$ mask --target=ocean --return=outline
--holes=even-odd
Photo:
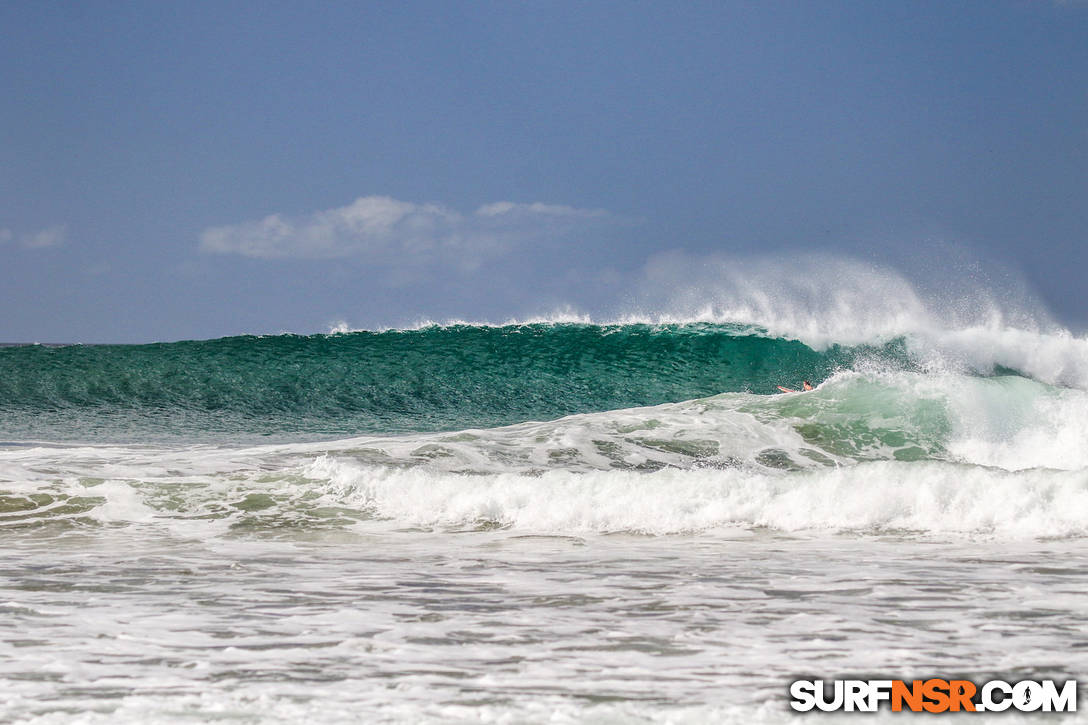
[[[787,688],[794,679],[962,677],[969,680],[1086,679],[1088,656],[1088,339],[1060,329],[990,322],[866,335],[809,334],[768,324],[713,320],[544,321],[490,325],[462,323],[304,336],[286,334],[138,345],[16,345],[0,347],[0,682],[0,720],[21,722],[772,723],[793,720]],[[817,386],[809,393],[778,393],[805,379]],[[908,713],[843,718],[910,719]],[[1034,719],[1005,713],[1000,723]]]

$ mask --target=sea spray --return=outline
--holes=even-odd
[[[389,721],[609,719],[627,722],[782,720],[787,683],[803,673],[874,673],[905,677],[966,673],[978,679],[1073,679],[1088,666],[1083,626],[1088,542],[1086,340],[1061,331],[983,319],[956,325],[918,318],[908,305],[898,322],[817,308],[815,325],[787,298],[777,319],[726,319],[724,306],[695,319],[440,326],[311,336],[246,337],[152,345],[0,348],[0,524],[6,550],[0,673],[6,688],[0,720],[147,722],[229,717],[350,722],[363,713],[383,713]],[[775,384],[818,383],[812,392],[777,394]]]

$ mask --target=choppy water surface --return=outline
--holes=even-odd
[[[73,532],[60,538],[29,536],[4,563],[3,666],[6,718],[66,722],[76,713],[88,721],[169,721],[177,718],[237,721],[477,721],[481,719],[774,722],[786,716],[785,683],[800,675],[961,673],[1010,679],[1078,676],[1088,664],[1088,629],[1085,625],[1086,548],[1081,541],[1008,544],[930,541],[899,537],[792,537],[765,531],[723,531],[712,537],[538,536],[499,532],[427,533],[374,526],[372,531],[320,535],[238,536],[202,541],[152,533],[153,525],[120,537]]]
[[[962,329],[840,346],[776,338],[752,325],[460,327],[305,338],[244,338],[153,347],[0,348],[0,532],[5,550],[0,569],[0,720],[52,722],[779,722],[788,717],[787,684],[795,678],[956,676],[971,679],[1088,679],[1088,342],[1075,336],[1010,329]],[[819,385],[808,394],[767,394],[802,376]]]

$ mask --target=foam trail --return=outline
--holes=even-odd
[[[1088,533],[1088,480],[1083,472],[1034,471],[1014,473],[953,464],[878,462],[843,468],[810,471],[790,477],[735,471],[662,471],[651,474],[621,472],[574,474],[554,470],[535,478],[506,474],[483,476],[448,476],[423,470],[401,471],[363,466],[349,461],[322,457],[305,470],[308,477],[326,481],[339,499],[404,525],[443,527],[505,526],[521,531],[569,534],[628,532],[659,535],[696,532],[723,527],[770,527],[785,531],[817,530],[882,532],[909,531],[933,534],[977,534],[1006,538],[1082,536]]]

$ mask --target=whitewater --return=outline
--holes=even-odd
[[[489,324],[462,322],[306,336],[276,335],[142,345],[0,346],[0,534],[3,538],[0,720],[24,722],[779,722],[791,717],[786,693],[792,679],[849,677],[1083,680],[1088,660],[1088,338],[993,311],[955,319],[921,308],[917,295],[878,282],[899,301],[874,311],[865,288],[827,297],[821,309],[802,314],[815,291],[719,301],[687,312],[598,320],[577,316]],[[803,378],[817,384],[813,392],[776,394],[775,385],[797,386]]]

